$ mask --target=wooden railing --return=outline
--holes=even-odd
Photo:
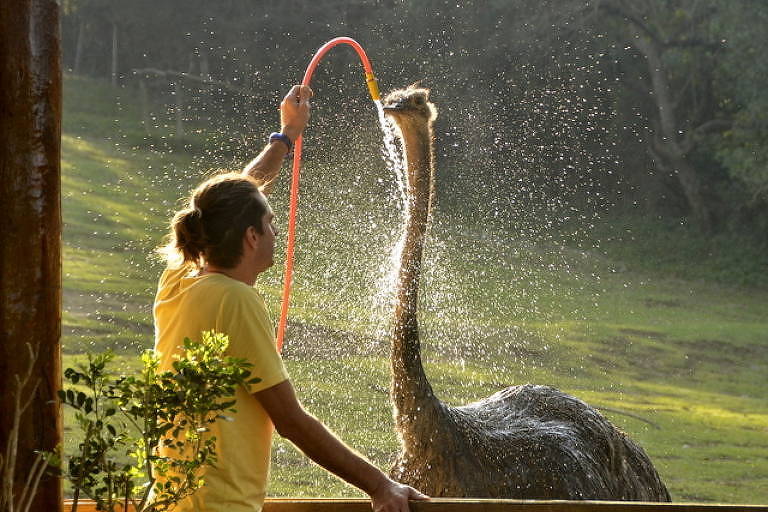
[[[479,499],[436,498],[426,502],[411,502],[411,512],[768,512],[768,505],[703,504],[693,503],[658,503],[636,502],[581,501],[498,500]],[[371,512],[370,500],[364,499],[274,498],[265,501],[263,512]],[[77,512],[96,512],[94,502],[81,501],[77,508]],[[64,511],[71,512],[71,503],[66,500]]]

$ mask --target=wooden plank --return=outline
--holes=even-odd
[[[752,505],[664,503],[589,501],[556,501],[435,498],[427,502],[411,502],[411,512],[594,512],[768,512],[768,506]],[[368,499],[311,499],[289,498],[287,499],[270,499],[265,503],[264,512],[369,512],[371,507]]]
[[[427,502],[411,502],[411,512],[768,512],[768,505],[705,504],[693,503],[657,503],[635,502],[580,501],[501,500],[478,499],[435,498]],[[370,501],[366,499],[275,498],[268,498],[264,505],[263,512],[370,512],[371,508]],[[95,503],[82,500],[78,506],[78,512],[96,512]],[[64,511],[71,512],[71,502],[66,501]]]

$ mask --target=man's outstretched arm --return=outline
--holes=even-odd
[[[308,123],[310,107],[309,101],[312,96],[312,90],[307,86],[296,85],[292,87],[281,103],[280,107],[281,119],[281,133],[287,137],[292,145],[299,137]],[[264,184],[262,190],[263,194],[270,194],[285,157],[290,149],[289,145],[278,140],[270,143],[263,149],[259,155],[244,168],[243,173],[250,175]]]
[[[423,500],[429,498],[410,487],[393,481],[369,462],[349,448],[313,416],[305,411],[297,399],[291,382],[287,380],[272,387],[254,394],[271,418],[279,434],[292,442],[310,458],[322,467],[370,495],[374,512],[408,512],[408,500]]]

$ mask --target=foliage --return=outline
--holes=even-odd
[[[235,412],[235,387],[258,382],[259,378],[250,378],[250,364],[242,359],[223,356],[229,341],[225,335],[204,331],[200,343],[185,339],[183,353],[172,362],[172,371],[159,372],[159,356],[149,350],[142,355],[143,366],[139,376],[112,377],[107,368],[113,357],[112,353],[88,354],[87,364],[65,369],[64,376],[72,386],[59,392],[60,399],[76,411],[75,418],[84,436],[76,454],[70,457],[63,472],[75,488],[75,501],[83,494],[95,500],[98,510],[113,512],[118,505],[131,503],[138,511],[164,511],[205,484],[201,476],[204,466],[216,464],[215,438],[209,430],[216,421],[229,419],[225,414]]]
[[[720,100],[729,105],[734,114],[732,130],[727,131],[721,139],[715,141],[718,157],[734,179],[743,184],[749,201],[759,207],[764,207],[764,202],[768,200],[768,113],[768,97],[764,85],[764,78],[768,72],[768,64],[760,56],[768,43],[768,35],[764,30],[756,31],[749,28],[754,24],[764,26],[768,21],[768,6],[763,2],[738,3],[728,4],[721,22],[729,45],[733,50],[728,59],[721,63],[722,79],[730,94]]]

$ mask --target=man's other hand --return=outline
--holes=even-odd
[[[374,512],[408,512],[409,508],[408,501],[411,500],[419,500],[417,501],[429,500],[429,497],[409,486],[401,484],[386,477],[382,482],[371,494],[372,507]]]
[[[312,91],[308,86],[298,85],[294,85],[282,101],[280,106],[281,122],[281,132],[295,142],[297,138],[301,135],[309,120],[310,114],[310,99],[313,95]]]

